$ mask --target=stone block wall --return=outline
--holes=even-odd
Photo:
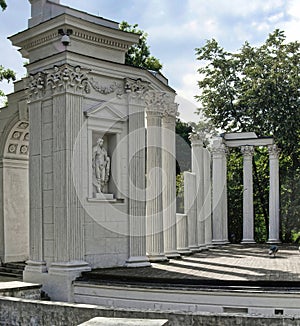
[[[72,304],[56,302],[47,302],[21,299],[17,298],[8,298],[0,297],[0,325],[13,325],[56,326],[74,326],[87,321],[95,317],[133,318],[152,319],[169,319],[168,325],[173,326],[198,326],[202,325],[211,326],[232,326],[237,325],[250,326],[254,326],[258,325],[263,326],[300,326],[300,318],[290,317],[268,317],[252,315],[246,315],[199,313],[166,311],[139,311],[135,310],[104,308],[99,306],[79,304]]]

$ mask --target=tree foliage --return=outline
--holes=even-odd
[[[200,111],[211,120],[215,126],[227,132],[244,131],[254,131],[259,136],[273,136],[276,142],[283,152],[280,158],[282,232],[284,241],[290,241],[293,233],[300,229],[300,153],[299,149],[300,133],[300,42],[287,42],[283,31],[276,30],[268,36],[264,44],[258,47],[253,47],[247,41],[238,52],[234,53],[225,51],[214,39],[207,41],[203,47],[196,49],[197,59],[201,61],[202,65],[198,71],[202,78],[197,82],[202,93],[196,97],[201,104]],[[268,173],[267,161],[260,159],[260,155],[255,155],[254,163],[254,179],[256,207],[256,218],[264,216],[263,220],[267,222],[268,200],[265,196],[268,192],[266,177]],[[229,174],[233,168],[229,166]]]
[[[147,43],[147,33],[139,29],[138,28],[138,24],[131,25],[124,21],[120,25],[120,29],[124,31],[133,33],[140,34],[139,43],[131,46],[125,56],[125,63],[133,66],[145,68],[149,70],[158,71],[162,69],[162,65],[158,59],[151,55],[150,48]]]
[[[15,72],[10,69],[5,69],[1,64],[0,66],[0,82],[4,80],[8,81],[6,82],[14,81],[16,79],[15,74]],[[5,95],[0,89],[0,96],[5,96]]]
[[[4,80],[5,80],[8,82],[13,81],[16,79],[15,72],[10,69],[5,69],[1,64],[0,67],[0,82]],[[4,10],[6,9],[7,5],[5,0],[0,0],[0,7]],[[3,91],[1,89],[0,91],[0,97],[4,97],[5,95]]]
[[[5,10],[7,7],[6,1],[4,0],[0,0],[0,8],[1,6],[2,10]]]

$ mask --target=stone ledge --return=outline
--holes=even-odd
[[[77,326],[124,326],[128,325],[135,326],[161,326],[168,325],[168,320],[164,319],[148,320],[144,319],[140,319],[118,318],[111,318],[101,317],[97,317],[79,325]]]

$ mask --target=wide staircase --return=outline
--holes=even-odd
[[[0,266],[0,278],[3,277],[15,278],[17,280],[22,280],[23,274],[23,272],[25,268],[25,262],[12,262],[8,263],[2,263]]]

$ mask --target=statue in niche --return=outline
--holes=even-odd
[[[100,136],[97,141],[97,145],[95,147],[93,155],[93,169],[96,181],[96,185],[95,183],[97,193],[103,193],[105,185],[107,184],[109,179],[110,173],[110,158],[107,153],[106,149],[103,146],[104,141],[103,140]]]

